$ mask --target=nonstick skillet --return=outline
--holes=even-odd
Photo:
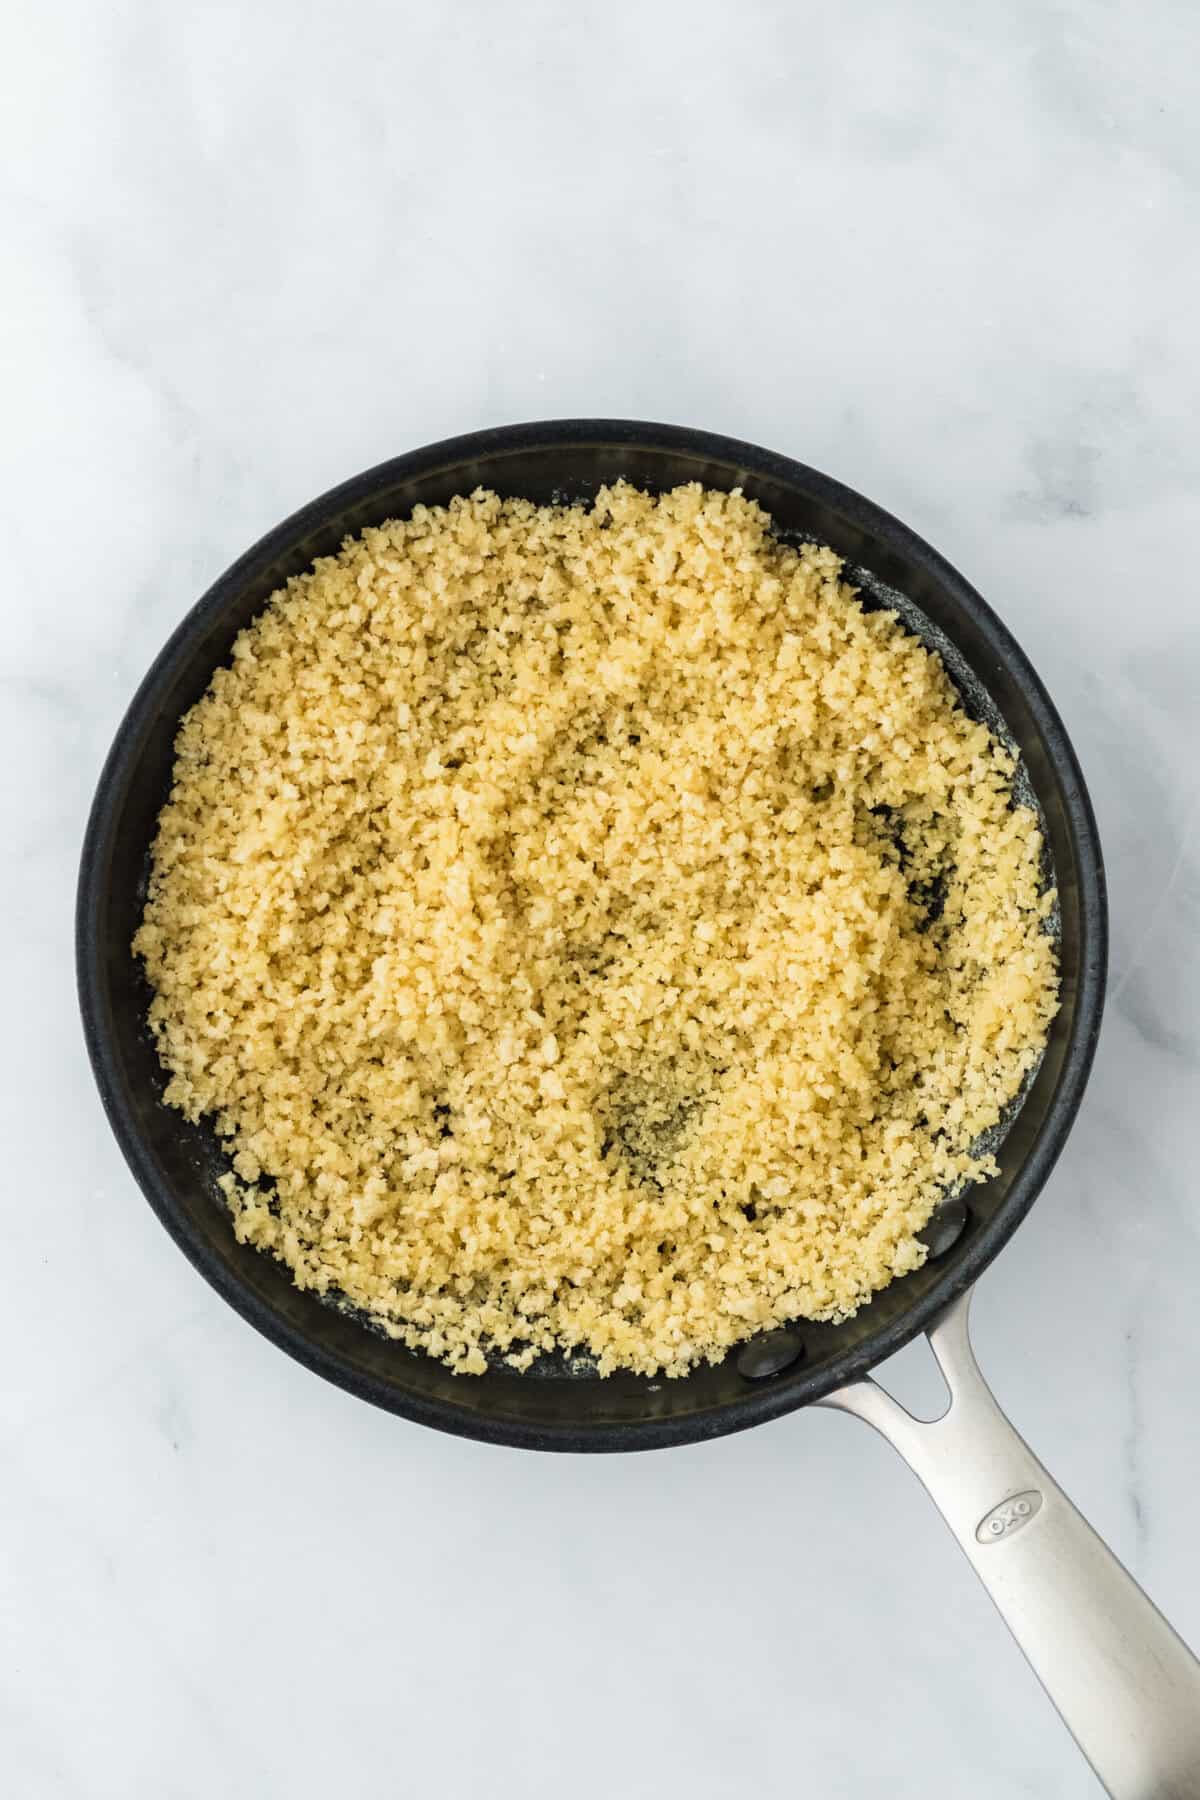
[[[928,545],[878,507],[820,473],[765,450],[699,431],[625,421],[554,421],[484,431],[411,452],[354,478],[301,509],[237,561],[189,613],[148,672],[120,727],[100,779],[83,846],[77,913],[78,979],[87,1044],[108,1118],[138,1183],[165,1226],[201,1273],[244,1317],[301,1363],[371,1402],[426,1425],[486,1441],[542,1450],[609,1451],[660,1448],[740,1430],[812,1402],[865,1418],[894,1444],[926,1486],[1102,1781],[1118,1800],[1181,1800],[1200,1796],[1200,1666],[1003,1417],[973,1361],[966,1322],[971,1286],[1022,1220],[1053,1168],[1082,1097],[1100,1025],[1106,965],[1105,887],[1096,827],[1078,764],[1055,708],[1018,645],[976,592]],[[825,541],[843,556],[866,604],[897,606],[906,624],[940,653],[967,707],[1017,746],[1026,798],[1040,808],[1058,906],[1061,1005],[1043,1061],[994,1145],[1000,1173],[942,1205],[927,1228],[930,1258],[841,1325],[807,1323],[763,1335],[681,1380],[596,1376],[577,1361],[545,1359],[523,1376],[501,1367],[468,1379],[367,1329],[359,1320],[294,1287],[279,1263],[237,1241],[215,1181],[228,1165],[214,1134],[162,1105],[164,1081],[145,1022],[149,993],[129,947],[142,909],[153,824],[168,792],[176,727],[270,593],[353,532],[482,486],[539,501],[585,498],[618,476],[655,491],[688,481],[743,490],[763,504],[784,536]],[[869,1370],[924,1330],[950,1387],[950,1409],[936,1422],[918,1422],[869,1378]]]

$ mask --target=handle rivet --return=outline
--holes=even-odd
[[[788,1329],[777,1329],[746,1343],[738,1354],[736,1365],[739,1373],[747,1380],[762,1380],[781,1372],[797,1361],[804,1354],[804,1343],[797,1333]]]
[[[965,1202],[961,1199],[951,1199],[942,1203],[935,1211],[927,1223],[916,1235],[917,1241],[928,1248],[927,1261],[932,1262],[945,1255],[960,1239],[968,1221],[969,1213]]]

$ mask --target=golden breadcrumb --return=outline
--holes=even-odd
[[[614,1367],[676,1375],[773,1322],[843,1318],[925,1256],[915,1236],[944,1192],[992,1166],[972,1149],[1040,1057],[1057,992],[1037,815],[1012,799],[1013,757],[960,706],[941,664],[887,612],[863,610],[827,547],[785,548],[755,502],[690,485],[656,497],[619,483],[587,506],[539,506],[481,491],[366,532],[277,592],[179,728],[173,790],[158,823],[148,904],[134,944],[156,992],[149,1017],[170,1079],[165,1099],[193,1120],[210,1113],[233,1155],[223,1186],[240,1238],[282,1257],[301,1286],[353,1303],[399,1339],[472,1374],[492,1355],[525,1368],[541,1350],[568,1349]]]

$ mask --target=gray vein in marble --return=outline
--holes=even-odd
[[[1116,1004],[1122,997],[1125,987],[1139,967],[1143,958],[1160,933],[1163,921],[1169,909],[1176,887],[1188,865],[1191,835],[1200,809],[1200,789],[1195,789],[1192,794],[1180,836],[1178,847],[1165,882],[1142,923],[1138,937],[1108,995],[1109,1005]]]
[[[99,1377],[77,1387],[66,1397],[56,1396],[53,1403],[41,1407],[11,1434],[8,1443],[13,1450],[49,1431],[62,1434],[83,1414],[101,1410],[105,1398],[124,1387],[139,1371],[154,1366],[166,1348],[205,1323],[206,1313],[198,1310],[172,1322],[167,1328],[139,1341],[134,1349],[122,1355],[103,1371]]]
[[[1131,966],[1111,997],[1110,1005],[1131,1024],[1143,1043],[1176,1059],[1189,1069],[1200,1065],[1200,1055],[1195,1034],[1176,1029],[1169,1025],[1138,982],[1136,967]]]
[[[169,1670],[175,1690],[185,1700],[192,1727],[216,1744],[228,1745],[233,1751],[240,1773],[251,1793],[266,1795],[272,1793],[271,1769],[260,1753],[244,1712],[225,1696],[215,1697],[193,1678],[172,1634],[162,1629],[146,1607],[141,1604],[126,1571],[98,1538],[88,1518],[83,1495],[67,1498],[49,1493],[26,1466],[24,1485],[31,1498],[62,1536],[92,1555],[119,1604],[160,1665]]]
[[[1124,1473],[1127,1497],[1135,1529],[1137,1552],[1135,1567],[1140,1570],[1144,1567],[1150,1536],[1150,1519],[1144,1484],[1143,1461],[1145,1438],[1145,1424],[1141,1393],[1142,1371],[1143,1319],[1142,1307],[1139,1303],[1125,1332],[1125,1391],[1126,1423],[1122,1447]]]

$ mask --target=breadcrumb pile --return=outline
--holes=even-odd
[[[656,497],[619,483],[587,506],[540,506],[482,491],[363,533],[276,593],[180,726],[173,788],[157,826],[147,907],[134,944],[155,991],[149,1018],[170,1079],[165,1100],[193,1120],[211,1114],[233,1157],[222,1184],[240,1238],[282,1257],[298,1284],[362,1309],[392,1335],[468,1374],[556,1350],[591,1356],[599,1369],[680,1374],[769,1324],[845,1317],[925,1256],[916,1236],[944,1192],[992,1169],[973,1149],[1039,1058],[1057,998],[1037,816],[1013,800],[1013,757],[962,709],[941,664],[887,612],[863,610],[828,547],[784,547],[752,500],[690,485]]]

